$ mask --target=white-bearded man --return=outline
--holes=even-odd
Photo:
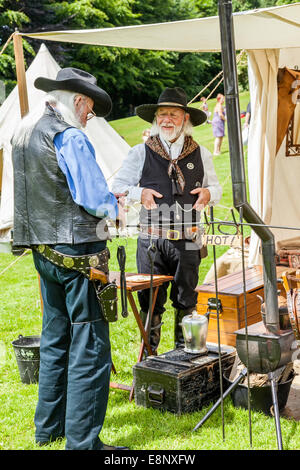
[[[151,134],[147,141],[132,148],[115,178],[112,187],[114,193],[127,193],[128,203],[140,202],[140,233],[137,244],[137,267],[139,273],[151,273],[151,265],[148,248],[154,242],[156,247],[154,263],[154,273],[174,276],[170,296],[175,312],[175,323],[174,332],[175,348],[182,346],[184,342],[181,326],[182,318],[194,311],[197,301],[197,295],[195,291],[201,259],[200,246],[192,241],[197,236],[201,210],[207,205],[216,205],[220,200],[222,193],[214,168],[211,153],[204,147],[197,144],[191,136],[194,127],[206,122],[206,114],[201,110],[188,106],[185,91],[178,87],[165,89],[161,94],[156,104],[147,104],[136,107],[136,114],[145,121],[152,123]],[[150,344],[155,354],[160,341],[161,321],[167,298],[167,282],[159,290],[152,318],[150,338]],[[145,322],[149,306],[149,289],[138,292],[141,319]]]

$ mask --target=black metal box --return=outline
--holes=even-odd
[[[136,405],[146,407],[151,407],[169,411],[178,414],[187,413],[199,410],[205,405],[218,399],[220,395],[220,385],[219,362],[218,345],[214,343],[207,343],[208,353],[204,355],[187,353],[181,348],[170,351],[158,356],[150,356],[145,360],[133,366],[135,401]],[[229,346],[221,345],[221,349],[222,371],[226,368],[233,364],[236,353],[236,348]]]

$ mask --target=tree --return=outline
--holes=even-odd
[[[221,69],[221,53],[207,54],[141,50],[54,42],[50,41],[46,45],[61,67],[71,66],[82,68],[96,76],[100,85],[110,93],[114,103],[114,110],[110,118],[125,117],[132,107],[142,103],[155,102],[163,88],[167,86],[182,86],[186,91],[189,99],[193,98]],[[72,29],[87,29],[184,20],[185,19],[217,15],[218,6],[216,0],[69,0],[62,1],[46,0],[0,0],[0,13],[1,43],[2,46],[17,26],[22,32],[29,32]],[[15,65],[12,43],[0,58],[0,79],[5,81],[8,93],[15,82]],[[286,0],[233,0],[234,11],[242,10],[282,3]],[[23,41],[25,52],[25,60],[28,67],[40,45],[38,41],[29,38]],[[216,83],[204,92],[206,96],[212,91]],[[222,84],[215,92],[223,92]],[[245,77],[245,68],[240,71]]]
[[[10,35],[14,32],[15,28],[21,29],[24,25],[29,24],[31,20],[20,4],[17,0],[17,6],[22,7],[15,11],[16,2],[4,0],[0,0],[0,29],[1,33],[0,38],[0,47],[4,46]],[[4,53],[0,57],[0,79],[5,85],[7,95],[16,84],[15,73],[15,63],[12,43],[10,43]],[[23,41],[25,52],[26,50],[25,58],[34,56],[34,51],[27,41]]]

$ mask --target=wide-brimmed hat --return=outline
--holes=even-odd
[[[91,98],[94,102],[93,110],[97,116],[104,117],[108,115],[112,108],[112,102],[110,96],[101,88],[97,84],[97,79],[89,73],[79,69],[70,67],[68,68],[64,68],[59,71],[55,80],[43,77],[38,77],[35,81],[33,86],[46,92],[50,92],[56,90],[65,90],[86,95]]]
[[[193,126],[197,126],[205,122],[207,118],[207,116],[203,111],[196,108],[187,106],[187,97],[185,91],[179,87],[173,88],[167,88],[163,91],[159,97],[157,104],[147,104],[141,105],[136,108],[136,113],[139,117],[148,122],[153,122],[156,110],[160,107],[177,107],[185,111],[190,114],[190,120]]]

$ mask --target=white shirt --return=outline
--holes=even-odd
[[[124,160],[121,168],[116,175],[112,184],[112,193],[124,193],[128,191],[127,199],[128,203],[141,202],[141,195],[144,188],[139,186],[145,161],[146,151],[145,144],[141,143],[131,148],[127,156]],[[204,172],[202,187],[207,188],[210,192],[211,198],[209,204],[211,206],[218,204],[222,195],[222,189],[219,183],[214,167],[211,153],[204,147],[200,145],[201,156],[203,164]],[[161,140],[166,150],[172,159],[177,159],[182,150],[184,141],[184,136],[183,134],[171,145],[163,140]]]

